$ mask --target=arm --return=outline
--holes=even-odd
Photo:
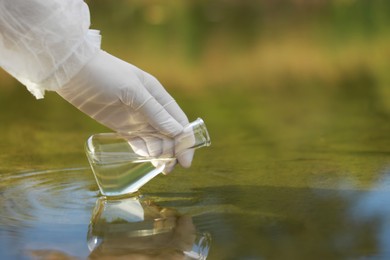
[[[43,98],[45,90],[52,90],[57,92],[65,99],[85,113],[104,125],[116,131],[155,130],[173,138],[181,132],[184,125],[188,124],[188,120],[185,114],[157,80],[149,74],[128,63],[100,50],[100,36],[98,31],[89,29],[90,21],[88,6],[81,0],[0,0],[0,65],[7,71],[27,87],[30,92],[38,98]],[[180,164],[185,167],[189,167],[192,160],[193,150],[180,155],[178,159]]]
[[[0,0],[0,66],[25,85],[32,94],[38,98],[43,98],[45,90],[56,90],[66,83],[94,56],[100,48],[100,36],[98,31],[89,30],[90,23],[89,10],[86,4],[81,0]]]

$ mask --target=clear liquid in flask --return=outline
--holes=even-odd
[[[101,133],[90,136],[86,143],[86,153],[97,183],[102,194],[106,196],[122,196],[126,194],[133,193],[164,170],[167,165],[172,165],[176,160],[175,156],[189,149],[194,149],[210,145],[210,138],[205,125],[202,119],[199,118],[186,126],[181,134],[173,138],[154,132],[105,133]]]
[[[96,161],[91,164],[93,170],[99,187],[104,196],[120,196],[124,194],[133,193],[138,191],[138,189],[148,182],[148,181],[164,171],[165,165],[170,162],[176,159],[162,159],[140,160],[132,161],[114,162]]]

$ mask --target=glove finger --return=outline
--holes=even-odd
[[[168,163],[167,162],[163,171],[163,174],[167,175],[168,173],[172,172],[174,168],[177,163],[177,160],[174,160],[172,161]]]
[[[159,103],[164,106],[164,107],[183,127],[189,124],[189,120],[185,114],[174,99],[173,99],[156,78],[146,73],[145,74],[144,85],[149,91],[154,90],[158,90],[154,96]],[[190,149],[183,151],[185,147],[188,147],[188,144],[178,143],[175,150],[180,152],[176,155],[180,165],[185,168],[190,168],[194,154],[194,150]],[[167,167],[165,171],[170,172],[173,168],[174,164],[171,168]]]
[[[161,155],[163,151],[162,146],[162,140],[156,137],[148,136],[147,137],[143,137],[144,141],[145,141],[148,152],[150,155],[151,156],[156,158],[160,156]]]
[[[173,98],[165,89],[159,81],[153,76],[145,72],[144,77],[143,83],[146,89],[151,93],[152,93],[157,102],[159,102],[173,118],[183,126],[187,125],[189,122],[187,117],[183,111],[176,102]]]
[[[174,99],[173,98],[170,102],[163,105],[166,110],[180,123],[183,127],[190,123],[187,117],[180,107]]]
[[[162,145],[162,157],[167,158],[174,158],[175,140],[171,138],[167,137],[168,138],[163,138],[161,143]]]
[[[189,168],[191,165],[194,154],[194,149],[190,148],[193,147],[195,143],[195,138],[193,130],[191,127],[184,127],[183,132],[176,137],[175,139],[176,143],[175,148],[175,154],[180,164],[185,168]]]
[[[146,143],[142,138],[138,137],[133,137],[127,141],[129,142],[129,143],[131,147],[135,153],[141,156],[148,157],[150,157]]]
[[[194,149],[188,149],[177,155],[177,159],[180,165],[185,168],[189,168],[191,166],[194,154]]]
[[[156,100],[165,107],[165,108],[183,127],[189,124],[189,120],[185,114],[174,99],[173,99],[156,78],[148,74],[146,74],[144,82],[145,86],[148,90],[155,89],[159,90],[157,95],[155,95]],[[191,146],[193,144],[188,144],[188,141],[193,141],[193,136],[192,136],[185,138],[187,139],[185,143],[178,143],[175,150],[180,152],[176,155],[180,165],[185,168],[190,168],[194,154],[194,149],[183,150],[187,147]]]
[[[151,161],[150,161],[154,167],[158,168],[162,166],[165,162],[153,158],[157,158],[160,155],[162,151],[161,146],[161,141],[155,138],[147,137],[134,137],[129,140],[129,143],[133,150],[136,154],[140,155],[141,159],[151,159]],[[165,170],[165,166],[164,164],[164,168]],[[141,157],[146,157],[144,158]]]
[[[175,143],[174,139],[169,139],[167,138],[163,140],[163,157],[166,158],[174,158],[174,149]],[[176,165],[177,161],[176,159],[172,160],[171,160],[165,163],[165,167],[163,173],[166,174],[167,174],[173,170],[175,165]]]
[[[137,107],[135,109],[146,117],[151,126],[158,130],[160,132],[171,137],[175,136],[182,132],[183,127],[176,119],[172,117],[160,103],[145,89],[138,91],[144,93],[137,93],[134,98],[141,97],[143,101],[138,100],[137,103],[142,103]]]

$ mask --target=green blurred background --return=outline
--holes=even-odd
[[[244,0],[184,1],[160,0],[94,0],[89,2],[93,28],[101,30],[103,37],[103,49],[155,75],[176,99],[190,118],[204,117],[215,134],[214,141],[218,141],[219,133],[224,132],[223,139],[245,141],[246,137],[253,135],[275,141],[292,135],[299,146],[300,136],[313,134],[312,128],[330,127],[337,121],[346,122],[337,116],[336,106],[349,111],[344,117],[361,113],[375,113],[387,117],[390,112],[390,47],[390,2],[385,0],[368,1],[364,0],[280,0],[276,1]],[[107,130],[79,112],[52,93],[48,93],[45,99],[37,101],[18,83],[5,73],[1,72],[0,104],[2,124],[0,146],[2,150],[0,172],[34,168],[60,167],[70,164],[83,164],[82,143],[89,134]],[[352,122],[365,120],[367,127],[376,132],[370,115]]]

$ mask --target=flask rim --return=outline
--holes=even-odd
[[[211,145],[211,141],[210,136],[204,121],[202,118],[198,118],[192,123],[199,125],[200,129],[203,134],[204,138],[204,144],[205,146],[209,146]],[[192,124],[191,122],[190,124]]]

